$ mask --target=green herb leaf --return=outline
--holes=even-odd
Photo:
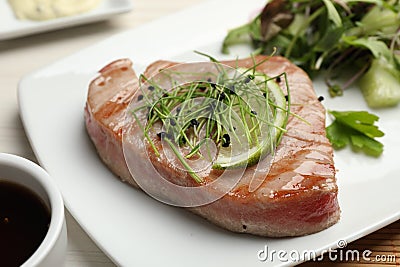
[[[259,23],[259,17],[258,17],[249,23],[236,28],[229,31],[223,42],[222,49],[222,53],[227,54],[229,53],[229,46],[237,44],[242,43],[248,42],[248,40],[250,36],[253,38],[258,35],[260,35],[260,30],[258,25]]]
[[[373,139],[368,137],[361,134],[357,135],[352,135],[351,138],[352,146],[353,144],[353,149],[357,150],[361,150],[365,153],[369,155],[377,157],[380,156],[383,151],[383,144]]]
[[[333,122],[333,123],[326,128],[327,134],[327,136],[334,147],[334,148],[339,149],[343,148],[347,145],[348,145],[350,140],[349,140],[348,136],[355,132],[348,127],[342,127],[340,123],[336,121]]]
[[[371,52],[375,58],[379,58],[383,57],[389,62],[393,61],[392,60],[392,53],[385,43],[384,42],[372,37],[368,38],[359,38],[357,39],[353,36],[349,37],[343,37],[342,40],[348,44],[355,47],[362,47],[367,49],[371,51]]]
[[[342,21],[340,16],[338,12],[332,2],[333,1],[327,0],[323,0],[324,3],[327,8],[328,14],[329,19],[333,21],[336,26],[338,27],[342,26]]]
[[[323,37],[316,43],[315,47],[315,51],[322,52],[335,48],[335,44],[339,41],[342,36],[344,29],[343,27],[329,27]]]
[[[365,111],[346,111],[342,112],[336,111],[329,111],[329,114],[333,115],[335,118],[334,122],[326,128],[328,138],[334,147],[334,148],[339,149],[343,148],[349,144],[351,144],[352,148],[357,151],[363,151],[365,154],[373,156],[380,156],[383,151],[383,144],[374,139],[377,137],[381,137],[385,134],[374,124],[380,117]]]

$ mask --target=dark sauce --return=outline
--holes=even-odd
[[[20,185],[10,182],[0,181],[0,266],[6,267],[19,266],[25,262],[35,251],[40,245],[48,231],[51,216],[49,210],[40,198],[33,192],[29,189]]]

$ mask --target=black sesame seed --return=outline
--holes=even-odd
[[[230,143],[231,142],[223,142],[222,145],[222,147],[229,147]]]
[[[149,85],[148,90],[152,91],[156,88],[154,86],[150,86]]]
[[[223,133],[223,137],[226,141],[230,141],[230,137],[229,134],[225,133],[224,135]]]
[[[223,92],[222,91],[219,95],[219,100],[224,100],[226,97],[225,93]]]
[[[229,147],[230,143],[230,138],[229,134],[224,134],[222,137],[222,147]]]
[[[277,78],[275,79],[277,83],[280,83],[281,82],[281,78],[278,76],[279,77],[275,77]]]
[[[162,140],[167,137],[167,133],[165,132],[160,132],[156,134],[158,135],[157,136]]]
[[[175,126],[176,125],[176,121],[174,119],[170,118],[169,121],[172,126]]]
[[[289,97],[290,96],[286,95],[285,96],[286,101],[288,101]]]
[[[208,78],[207,81],[208,82],[210,83],[212,80],[211,78]]]
[[[227,88],[229,89],[229,93],[231,94],[235,94],[235,86],[233,85],[231,85]]]
[[[202,85],[197,88],[201,91],[204,91],[208,88],[204,85]]]
[[[181,110],[181,108],[179,107],[177,108],[176,109],[176,115],[180,115],[179,114]]]
[[[324,97],[323,96],[319,96],[318,99],[318,101],[322,102],[324,99]]]
[[[190,122],[192,126],[198,126],[199,124],[199,123],[196,119],[192,119]]]
[[[253,110],[252,109],[251,114],[256,115],[257,115],[257,112]]]
[[[137,100],[140,101],[142,100],[144,96],[142,95],[138,95]]]
[[[242,225],[244,231],[245,229],[246,231],[247,227],[246,225]]]
[[[185,143],[186,145],[186,140],[183,136],[180,140],[180,144],[184,145]]]
[[[264,91],[263,96],[265,99],[267,96],[267,95]]]

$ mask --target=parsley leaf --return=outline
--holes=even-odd
[[[339,149],[343,148],[349,144],[351,145],[353,150],[365,152],[365,154],[377,157],[381,155],[383,151],[383,144],[374,139],[377,137],[381,137],[385,134],[374,124],[379,118],[379,117],[366,111],[345,111],[341,112],[337,111],[327,111],[336,118],[333,123],[326,128],[328,138],[335,149]]]

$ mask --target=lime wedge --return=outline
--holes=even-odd
[[[244,93],[240,94],[240,85],[237,91],[240,97],[248,104],[252,111],[252,115],[245,117],[241,115],[241,111],[237,108],[233,107],[234,111],[238,113],[247,127],[254,130],[246,136],[242,133],[238,135],[240,140],[236,144],[232,142],[231,146],[227,147],[221,147],[217,157],[213,165],[213,169],[228,169],[244,167],[253,165],[266,156],[273,154],[286,125],[288,108],[284,92],[274,80],[269,78],[265,75],[260,73],[253,74],[254,80],[251,82],[250,89]],[[238,69],[239,72],[246,73],[247,69]],[[234,148],[235,144],[241,146],[241,149]],[[233,153],[233,151],[239,151],[239,153]]]

